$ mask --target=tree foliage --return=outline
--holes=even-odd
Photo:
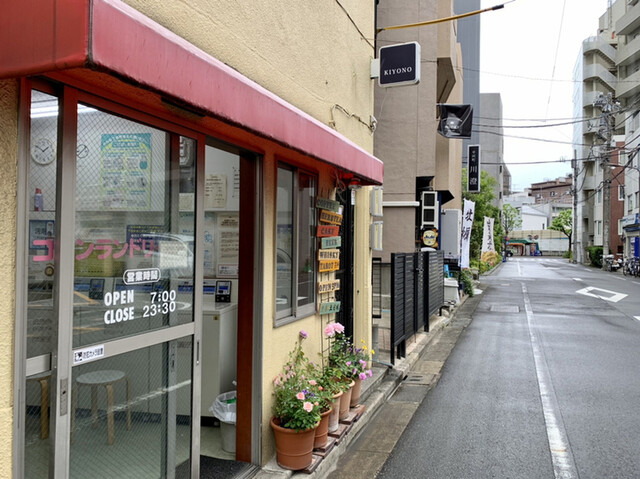
[[[509,204],[504,204],[502,210],[502,224],[505,236],[508,236],[510,232],[519,229],[522,225],[522,218],[517,208],[516,208]]]
[[[474,219],[470,239],[470,257],[479,261],[481,254],[482,240],[484,225],[484,217],[491,217],[495,219],[494,226],[494,246],[499,252],[503,239],[503,230],[500,219],[500,209],[492,204],[495,198],[494,188],[497,184],[497,180],[491,176],[485,171],[481,171],[480,186],[480,192],[476,193],[467,191],[467,170],[463,168],[462,180],[463,194],[463,198],[475,202],[475,208]]]
[[[552,223],[548,229],[560,231],[568,237],[569,241],[569,251],[571,251],[572,241],[572,210],[566,209],[553,219]]]

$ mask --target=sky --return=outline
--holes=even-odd
[[[481,14],[480,93],[501,93],[504,126],[520,126],[547,125],[570,121],[573,116],[573,70],[583,40],[598,33],[599,19],[606,11],[609,0],[514,0],[502,9]],[[564,176],[571,172],[570,160],[573,156],[572,139],[573,125],[537,128],[504,128],[504,160],[512,176],[512,191],[521,191],[533,183]],[[482,0],[482,9],[504,3],[509,0]],[[546,141],[537,141],[514,138],[514,136],[540,138]],[[480,123],[481,119],[476,117],[473,123]],[[534,164],[530,162],[551,162]]]

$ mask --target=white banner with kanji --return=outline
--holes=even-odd
[[[461,238],[461,250],[460,269],[469,268],[469,260],[470,238],[475,209],[475,203],[466,199],[464,201]]]
[[[494,218],[488,217],[484,217],[483,236],[481,253],[490,252],[495,251],[494,242]]]

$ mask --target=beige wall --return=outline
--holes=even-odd
[[[13,364],[14,350],[13,346],[15,307],[15,293],[16,203],[17,155],[17,129],[18,83],[12,80],[0,81],[0,172],[0,190],[2,194],[0,198],[0,254],[0,285],[0,355],[3,359],[0,364],[0,456],[4,458],[0,463],[0,477],[12,477],[13,405]]]
[[[364,39],[337,3],[296,3],[293,9],[289,3],[260,1],[239,3],[231,0],[192,0],[181,3],[144,0],[127,0],[128,4],[325,124],[330,125],[369,152],[373,152],[373,136],[367,125],[373,112],[373,83],[370,77],[370,62],[374,55],[372,45],[374,22],[373,2],[343,1],[344,7],[368,40]],[[276,164],[272,153],[266,152],[264,163],[265,210],[263,219],[265,235],[263,290],[262,411],[262,463],[269,461],[275,452],[269,424],[273,402],[272,381],[288,358],[288,353],[295,347],[301,328],[310,334],[303,347],[310,358],[317,359],[322,347],[322,330],[331,317],[312,316],[277,328],[273,328],[275,313],[275,273],[274,269]],[[370,313],[371,307],[370,281],[371,255],[368,245],[369,203],[368,188],[363,188],[357,195],[356,215],[355,314],[355,340],[371,341]],[[334,195],[334,172],[328,167],[320,173],[320,189],[322,197]]]
[[[373,111],[373,84],[370,78],[370,62],[373,55],[374,1],[345,0],[341,2],[357,26],[353,25],[337,2],[279,2],[259,0],[240,2],[233,0],[184,0],[168,2],[161,0],[124,0],[129,4],[149,17],[327,125],[334,121],[337,130],[368,151],[373,151],[373,137],[369,129],[358,118],[368,124]],[[345,109],[351,117],[335,107],[337,105]],[[360,36],[358,29],[363,33],[366,39]]]
[[[303,349],[308,358],[315,362],[321,362],[321,352],[327,350],[328,344],[323,335],[324,326],[334,320],[335,315],[314,315],[274,328],[275,308],[275,286],[276,280],[274,266],[275,250],[275,234],[276,182],[277,164],[272,154],[267,154],[264,159],[264,180],[265,190],[264,221],[265,241],[264,246],[263,311],[262,388],[263,393],[262,412],[262,425],[263,463],[268,462],[275,453],[275,446],[269,422],[272,415],[273,399],[273,380],[288,360],[289,354],[298,343],[300,330],[304,330],[310,335],[303,343]],[[354,275],[354,342],[359,347],[362,339],[371,346],[371,292],[369,279],[371,275],[371,255],[368,234],[371,217],[369,213],[369,188],[363,188],[356,193],[355,222],[356,247],[354,253],[355,270]],[[319,172],[319,188],[320,196],[335,199],[335,187],[331,169],[327,167]],[[351,191],[347,191],[343,194],[349,195]]]
[[[348,16],[337,2],[318,3],[214,0],[196,0],[169,2],[161,0],[125,0],[131,6],[325,124],[329,125],[369,152],[373,152],[373,136],[368,126],[373,110],[373,82],[370,78],[370,62],[373,57],[374,2],[342,0]],[[315,315],[278,328],[273,328],[275,313],[275,274],[274,270],[276,163],[273,151],[266,151],[264,159],[264,189],[265,197],[263,223],[265,232],[263,274],[262,424],[262,463],[269,461],[275,452],[269,424],[272,404],[272,380],[279,371],[296,343],[301,328],[311,335],[305,342],[305,350],[310,358],[317,358],[323,346],[322,330],[331,317]],[[13,266],[2,270],[0,301],[0,352],[5,359],[13,356],[15,269],[15,208],[17,141],[17,88],[14,82],[0,83],[0,166],[3,172],[0,181],[4,195],[0,201],[0,218],[4,227],[0,230],[0,264]],[[363,188],[357,195],[356,213],[355,318],[355,340],[371,341],[371,296],[370,287],[371,255],[368,238],[370,221],[368,188]],[[0,397],[0,452],[11,458],[13,361],[5,361],[0,368],[0,385],[5,392]],[[321,196],[333,196],[335,187],[335,172],[327,164],[319,171]],[[10,460],[0,463],[0,477],[9,477],[2,468],[11,468]]]

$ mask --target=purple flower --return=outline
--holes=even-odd
[[[373,376],[372,370],[369,369],[367,372],[368,376],[371,377]]]
[[[351,361],[347,361],[346,364],[347,366],[351,366],[352,362],[351,364]]]
[[[308,333],[304,330],[300,330],[299,334],[302,339],[304,339],[308,338]]]
[[[366,367],[366,361],[362,360],[359,360],[359,363],[364,367]]]
[[[368,379],[367,378],[367,374],[366,374],[363,372],[362,371],[359,375],[359,379],[362,380]]]

